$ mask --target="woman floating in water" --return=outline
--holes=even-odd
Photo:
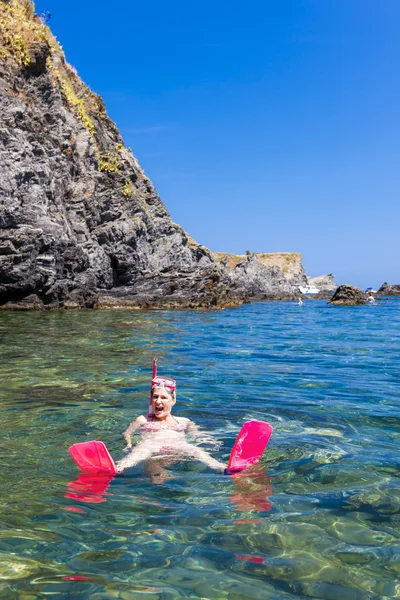
[[[188,442],[186,438],[186,434],[196,437],[198,430],[196,424],[184,417],[176,417],[171,414],[172,409],[176,402],[176,382],[172,379],[154,376],[152,380],[150,399],[151,410],[148,416],[140,415],[131,423],[123,434],[127,443],[126,450],[130,453],[115,464],[118,473],[150,458],[174,458],[178,460],[183,457],[198,460],[213,469],[223,472],[227,466],[215,459],[202,449]],[[136,431],[140,432],[141,440],[132,450],[131,436]]]
[[[221,463],[199,447],[189,443],[186,438],[186,433],[198,438],[199,434],[196,424],[184,417],[176,417],[171,414],[172,409],[176,402],[176,382],[171,379],[157,376],[156,358],[154,361],[148,416],[141,415],[131,423],[123,434],[127,443],[125,450],[130,453],[115,464],[107,448],[103,442],[95,440],[75,443],[69,449],[70,454],[80,469],[85,473],[106,473],[111,477],[148,459],[157,459],[158,466],[162,461],[167,465],[184,457],[196,460],[215,470],[229,474],[237,473],[258,462],[267,445],[273,430],[269,423],[261,421],[247,421],[242,425],[231,452],[228,465]],[[131,435],[138,430],[142,439],[132,450]],[[149,461],[147,467],[151,472],[150,465],[155,465],[155,461]]]

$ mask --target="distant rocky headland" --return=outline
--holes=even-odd
[[[313,285],[323,293],[332,293],[338,288],[338,284],[334,280],[334,275],[331,273],[329,274],[312,278],[308,277],[308,285]]]
[[[212,252],[197,242],[173,221],[151,182],[122,138],[115,124],[108,118],[103,100],[86,87],[75,71],[66,61],[63,51],[46,24],[41,23],[30,0],[0,0],[0,269],[0,309],[99,308],[202,308],[231,306],[257,299],[293,298],[308,281],[299,253],[256,254],[248,252],[242,256]]]

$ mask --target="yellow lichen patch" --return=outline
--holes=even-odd
[[[31,63],[30,50],[33,44],[41,43],[46,41],[48,28],[40,22],[38,18],[34,19],[34,4],[29,0],[10,0],[8,3],[0,2],[0,26],[1,38],[0,42],[1,50],[1,56],[4,58],[12,57],[17,63],[26,67]]]
[[[122,194],[126,197],[132,197],[134,192],[134,190],[133,186],[131,182],[127,182],[122,188],[121,190]]]
[[[290,263],[295,262],[301,259],[301,254],[293,252],[277,252],[273,253],[256,253],[257,256],[262,262],[275,261],[278,259],[283,262]]]
[[[11,0],[7,3],[0,2],[0,29],[1,33],[0,44],[0,56],[5,59],[12,57],[18,64],[26,67],[30,65],[32,61],[31,51],[33,46],[39,43],[46,43],[52,53],[46,62],[47,66],[59,84],[68,104],[90,133],[94,135],[94,124],[88,113],[85,96],[89,92],[81,81],[80,91],[77,92],[69,75],[67,67],[57,68],[54,63],[54,57],[56,53],[60,66],[64,61],[62,49],[47,26],[40,21],[34,12],[34,4],[29,0]],[[76,80],[80,81],[78,77],[74,76]]]
[[[93,137],[95,130],[94,125],[92,120],[89,116],[86,109],[85,103],[83,98],[79,98],[76,94],[75,90],[70,80],[66,78],[64,79],[60,78],[61,86],[69,106],[76,107],[77,111],[77,116],[82,122],[85,127]]]
[[[242,261],[245,257],[245,255],[236,255],[227,253],[219,252],[213,252],[212,255],[216,261],[224,265],[230,269],[234,269],[238,263]]]
[[[69,65],[63,65],[58,55],[58,61],[54,61],[54,56],[47,58],[47,66],[54,78],[58,83],[61,89],[67,105],[94,138],[95,128],[93,121],[89,115],[87,97],[89,93],[87,89]],[[73,82],[77,83],[75,86]]]
[[[262,264],[267,267],[271,267],[275,266],[280,268],[285,275],[290,274],[291,270],[296,270],[301,263],[302,258],[300,253],[280,252],[275,253],[255,253],[255,255]],[[215,260],[220,263],[225,265],[230,269],[234,269],[238,263],[245,259],[247,255],[237,255],[220,252],[213,252],[212,254]]]
[[[96,122],[107,117],[103,100],[89,89],[82,81],[75,70],[66,62],[62,48],[47,26],[41,22],[35,12],[34,3],[30,0],[9,0],[5,2],[0,0],[0,59],[13,62],[24,67],[28,67],[37,61],[38,45],[44,45],[44,51],[47,56],[46,61],[46,67],[52,78],[54,87],[61,90],[65,104],[91,135],[96,149],[99,170],[109,173],[119,173],[119,165],[118,155],[125,149],[123,144],[117,144],[114,151],[102,152],[104,149],[96,138]],[[130,191],[126,188],[125,192],[129,195]]]
[[[257,253],[256,255],[260,262],[267,267],[277,266],[282,270],[285,275],[289,275],[292,270],[297,270],[302,261],[302,257],[300,253],[286,252],[278,252],[276,253]]]
[[[118,158],[114,156],[108,151],[98,155],[99,170],[103,172],[110,173],[119,173],[119,163]]]

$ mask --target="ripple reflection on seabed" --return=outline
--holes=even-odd
[[[273,477],[267,476],[265,472],[260,470],[245,471],[239,472],[231,476],[236,488],[236,492],[229,498],[239,510],[254,510],[267,512],[272,508],[273,504],[267,498],[273,494],[271,482]],[[258,563],[264,563],[263,557],[255,555],[242,555],[234,553],[235,558],[242,561]],[[240,524],[258,522],[255,520],[251,521],[241,520],[234,522]]]
[[[272,503],[268,501],[268,497],[272,495],[272,487],[271,485],[272,477],[267,476],[265,472],[261,470],[246,470],[231,475],[231,478],[236,488],[236,492],[229,498],[238,509],[245,510],[269,511],[272,507]]]
[[[272,477],[267,476],[265,472],[261,470],[246,470],[230,475],[230,477],[235,486],[236,492],[229,498],[239,510],[243,510],[270,511],[272,504],[267,498],[273,494],[271,483]],[[110,496],[113,494],[107,492],[110,483],[115,477],[105,473],[98,473],[96,474],[83,472],[78,475],[77,479],[67,484],[68,490],[64,496],[66,498],[89,503],[101,503],[107,500],[106,496]],[[153,481],[154,475],[159,475],[160,464],[154,473],[150,469],[150,475],[153,483],[163,483],[165,479]],[[65,507],[70,510],[74,510],[74,507]]]
[[[106,492],[107,489],[114,476],[104,473],[99,473],[95,474],[91,473],[80,473],[77,479],[68,483],[68,492],[64,493],[66,498],[89,503],[98,503],[107,501],[105,496],[113,495]],[[65,507],[70,510],[74,510],[74,507]]]

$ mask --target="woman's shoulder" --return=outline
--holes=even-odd
[[[174,415],[174,418],[180,426],[185,426],[185,428],[189,427],[192,423],[193,422],[189,419],[185,417],[175,417]]]
[[[150,420],[143,415],[141,415],[137,417],[135,421],[138,425],[141,425],[148,422]]]

